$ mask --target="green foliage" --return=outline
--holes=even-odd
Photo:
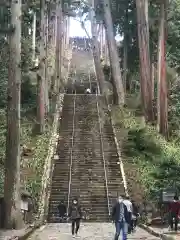
[[[172,136],[180,138],[179,130],[180,122],[180,88],[179,81],[177,81],[172,88],[170,93],[169,110],[169,130]]]
[[[33,198],[36,202],[38,201],[39,193],[41,185],[41,180],[44,163],[47,153],[49,140],[51,131],[51,127],[47,124],[46,127],[46,131],[41,135],[33,135],[32,130],[34,125],[34,121],[30,120],[29,118],[23,117],[21,121],[21,146],[26,145],[25,146],[32,150],[33,155],[22,159],[21,161],[22,171],[23,187],[27,189],[31,193]],[[3,164],[5,156],[6,138],[5,140],[6,134],[6,118],[5,111],[1,109],[0,114],[0,174],[0,196],[3,192],[4,168]],[[23,176],[23,172],[25,175],[27,176]]]
[[[27,157],[22,158],[21,163],[21,174],[22,186],[28,190],[32,195],[35,201],[38,201],[38,197],[40,192],[41,180],[44,163],[47,152],[49,139],[51,131],[49,124],[48,123],[46,127],[46,131],[42,135],[38,136],[32,134],[34,126],[36,123],[35,119],[36,119],[35,111],[31,111],[36,108],[36,97],[37,93],[36,88],[36,81],[34,81],[34,77],[30,70],[32,67],[32,51],[31,47],[32,43],[31,35],[29,35],[29,27],[31,27],[32,19],[32,10],[37,11],[37,23],[39,20],[39,12],[40,0],[28,0],[24,6],[23,4],[22,23],[21,54],[21,68],[22,72],[21,97],[21,146],[25,145],[27,147],[31,150],[33,154]],[[7,36],[0,35],[0,87],[1,91],[0,100],[0,195],[3,194],[4,170],[4,165],[6,146],[6,115],[7,91],[8,73],[9,51],[9,44],[8,46]],[[10,19],[10,13],[9,9],[5,7],[1,7],[0,10],[0,28],[8,28],[8,24]]]
[[[151,126],[146,126],[142,123],[141,118],[135,116],[134,113],[128,110],[121,109],[118,110],[116,109],[113,114],[116,124],[117,125],[122,129],[126,130],[126,135],[123,141],[123,152],[126,157],[125,159],[132,161],[140,172],[140,181],[144,187],[146,196],[152,200],[156,200],[159,199],[159,194],[161,189],[168,187],[174,187],[180,190],[180,181],[179,177],[180,165],[180,160],[179,146],[177,143],[173,142],[170,143],[165,141],[159,134],[158,136],[156,129]]]
[[[128,44],[128,56],[132,56],[128,60],[128,67],[129,71],[133,74],[138,71],[139,59],[139,55],[137,35],[137,27],[136,4],[136,0],[122,0],[121,2],[114,0],[112,3],[112,14],[115,31],[119,33],[122,36],[126,36],[125,43]],[[169,2],[168,9],[168,17],[167,15],[168,22],[167,50],[167,55],[168,66],[175,68],[179,73],[179,69],[180,63],[179,61],[180,57],[180,26],[179,22],[180,18],[180,0],[173,0]],[[149,1],[149,15],[150,37],[150,47],[151,57],[155,62],[157,59],[158,32],[160,12],[160,8],[159,4],[155,1]],[[120,52],[120,57],[123,58],[123,50],[124,42]]]
[[[23,79],[23,81],[21,85],[21,102],[23,107],[25,107],[25,106],[29,108],[30,107],[35,107],[36,103],[36,86],[32,84],[31,78],[27,75],[25,75]]]
[[[127,144],[125,145],[124,152],[127,156],[131,157],[135,157],[142,156],[148,161],[152,161],[153,160],[153,156],[155,155],[159,155],[161,151],[160,150],[158,145],[154,141],[154,140],[153,136],[146,131],[146,128],[137,129],[135,128],[136,129],[131,129],[128,131],[128,135]],[[152,155],[153,152],[154,155]]]
[[[5,105],[6,101],[6,97],[7,81],[8,67],[7,69],[8,61],[8,46],[7,41],[4,37],[0,37],[0,87],[1,91],[0,98],[0,107],[6,106]]]
[[[5,150],[6,144],[5,146],[6,140],[6,123],[5,125],[6,119],[6,115],[4,110],[0,109],[0,195],[2,194],[3,190],[4,170],[3,172],[4,167],[3,169],[4,164],[3,166],[5,155]]]
[[[49,145],[49,140],[51,132],[51,128],[47,123],[46,127],[46,131],[41,135],[36,136],[32,135],[32,130],[33,124],[28,119],[24,119],[22,126],[22,144],[25,143],[27,147],[31,149],[33,151],[33,155],[27,159],[23,161],[24,166],[23,164],[22,172],[25,171],[25,173],[29,172],[29,175],[26,176],[24,182],[24,186],[32,196],[36,205],[38,202],[39,196],[41,188],[41,183],[43,171],[44,163],[46,158]]]
[[[171,67],[174,67],[178,72],[180,71],[179,67],[180,63],[180,41],[180,23],[179,25],[180,17],[180,1],[178,0],[172,0],[169,7],[168,24],[168,37],[167,44],[168,48],[167,59]]]

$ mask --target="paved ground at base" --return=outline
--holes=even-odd
[[[82,240],[113,240],[114,236],[114,225],[111,223],[81,223],[81,228],[79,232],[79,237],[75,238],[77,239]],[[71,232],[71,225],[69,224],[49,224],[44,227],[42,227],[33,234],[28,240],[68,240],[72,239]],[[134,234],[128,235],[128,239],[131,240],[157,240],[160,239],[151,235],[145,231],[139,228],[138,228]]]
[[[20,230],[6,230],[0,229],[0,240],[8,240],[8,239],[13,237],[14,236],[18,236],[24,234],[25,234],[27,228],[24,228]]]
[[[164,228],[161,227],[157,228],[159,227],[155,227],[151,226],[153,227],[150,226],[154,231],[158,233],[167,235],[168,236],[173,236],[175,240],[180,240],[180,230],[179,232],[180,228],[180,225],[178,228],[178,232],[170,231],[169,232],[168,227],[162,227]]]

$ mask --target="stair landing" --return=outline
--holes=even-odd
[[[83,240],[110,240],[114,238],[114,233],[115,229],[114,228],[114,224],[110,223],[82,223],[79,235],[76,239]],[[70,240],[72,239],[71,232],[71,224],[49,224],[39,230],[38,230],[30,237],[27,239],[32,240],[59,240],[57,239],[66,240]],[[128,236],[128,240],[156,240],[161,239],[151,235],[145,231],[139,228],[138,228],[136,232]]]

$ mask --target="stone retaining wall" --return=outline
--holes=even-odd
[[[57,101],[53,124],[52,131],[52,135],[49,142],[49,148],[47,156],[45,160],[44,167],[44,169],[42,179],[42,187],[41,194],[39,202],[39,206],[38,219],[41,223],[42,222],[44,221],[46,216],[47,216],[48,203],[49,199],[49,190],[51,185],[51,181],[53,169],[53,158],[54,152],[56,148],[59,136],[57,132],[58,130],[60,116],[62,112],[63,102],[64,98],[64,94],[60,94]]]

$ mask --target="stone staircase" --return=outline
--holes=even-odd
[[[71,168],[71,174],[69,202],[71,203],[72,198],[78,197],[81,205],[86,214],[86,220],[104,222],[109,221],[109,211],[111,211],[112,204],[118,194],[124,194],[124,189],[119,165],[117,164],[118,158],[115,142],[113,137],[113,133],[109,118],[109,114],[106,106],[103,101],[102,97],[94,95],[70,95],[66,94],[64,101],[64,106],[62,116],[62,121],[60,134],[61,138],[59,141],[57,149],[57,155],[59,155],[59,159],[55,160],[55,164],[53,176],[49,208],[49,222],[58,222],[58,217],[57,206],[59,201],[64,199],[67,204],[68,200],[69,174]],[[71,156],[71,151],[73,127],[73,121],[74,97],[75,99],[75,106],[76,112],[74,120],[74,135],[73,140],[72,159]],[[100,108],[99,114],[97,110],[97,100]],[[101,125],[99,122],[99,115],[101,116]],[[100,126],[102,126],[102,133],[100,133]]]
[[[100,143],[101,144],[99,131],[98,116],[96,108],[96,95],[81,95],[76,97],[76,103],[77,107],[76,110],[75,127],[76,125],[74,140],[74,152],[72,170],[71,200],[74,196],[79,196],[80,202],[86,213],[87,218],[92,221],[108,221],[108,213],[107,200],[105,180],[105,175],[103,166],[103,162]]]
[[[73,108],[73,100],[74,96],[66,95],[65,94],[64,101],[64,105],[62,111],[62,117],[59,131],[60,135],[58,143],[56,152],[56,156],[60,156],[59,157],[58,159],[54,159],[54,169],[52,179],[51,192],[49,202],[49,208],[48,221],[51,222],[58,222],[58,216],[57,207],[60,200],[65,200],[66,203],[67,201],[68,190],[69,180],[69,170],[70,156],[71,144],[72,130]]]

